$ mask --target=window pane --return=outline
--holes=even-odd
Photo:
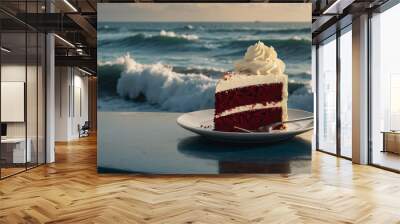
[[[352,158],[352,34],[351,30],[341,35],[340,40],[340,70],[341,68],[340,77],[340,112],[341,130],[340,135],[341,145],[340,149],[341,151],[341,155]]]
[[[336,153],[336,42],[334,37],[332,40],[324,44],[319,46],[318,51],[318,111],[319,109],[318,118],[318,148],[327,152]]]
[[[400,132],[400,113],[399,109],[400,81],[400,66],[398,54],[400,50],[400,45],[398,41],[400,38],[400,33],[393,27],[398,27],[398,21],[400,21],[400,5],[397,5],[392,8],[380,14],[374,15],[371,21],[372,29],[372,69],[371,86],[372,90],[371,99],[371,119],[372,123],[371,127],[372,139],[372,163],[398,170],[400,170]],[[382,132],[388,132],[385,136]]]

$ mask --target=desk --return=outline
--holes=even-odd
[[[400,154],[400,131],[383,131],[381,132],[383,135],[383,148],[382,152],[390,152]]]
[[[25,150],[25,138],[4,138],[6,139],[1,139],[2,150],[2,157],[6,159],[7,162],[12,163],[21,163],[30,162],[31,160],[31,140],[29,137],[27,140],[27,150]],[[27,161],[24,160],[27,158]],[[3,155],[4,153],[5,155],[4,157]]]

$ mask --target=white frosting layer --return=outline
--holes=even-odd
[[[283,120],[287,120],[287,101],[284,100],[280,102],[263,104],[259,103],[250,105],[246,105],[237,107],[227,110],[226,110],[219,114],[214,116],[217,118],[233,114],[247,111],[254,110],[271,108],[276,107],[282,107],[282,118]]]
[[[284,74],[285,66],[284,62],[277,57],[277,54],[273,47],[269,47],[260,41],[255,44],[249,47],[246,52],[244,58],[235,62],[235,72],[242,72],[257,75]]]
[[[218,81],[216,88],[216,93],[224,91],[231,89],[240,88],[248,86],[267,84],[278,83],[283,83],[283,99],[287,98],[288,93],[287,92],[287,85],[288,81],[287,76],[282,74],[280,75],[269,75],[267,76],[263,75],[259,75],[233,74],[233,75],[226,79],[222,79]]]

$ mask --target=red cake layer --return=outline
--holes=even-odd
[[[215,94],[215,114],[218,114],[224,111],[240,106],[249,105],[258,103],[262,103],[264,104],[274,102],[278,102],[282,101],[283,87],[283,83],[274,83],[270,84],[265,84],[249,86],[222,91]]]
[[[236,126],[248,130],[252,131],[256,131],[260,127],[272,124],[273,123],[282,121],[282,107],[273,107],[271,108],[262,109],[256,110],[251,110],[243,112],[236,113],[224,116],[218,118],[214,118],[215,127],[213,128],[217,131],[234,132],[239,132],[241,131],[233,127]]]

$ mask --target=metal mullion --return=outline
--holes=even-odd
[[[38,79],[39,75],[39,68],[38,70],[39,64],[39,34],[40,33],[36,32],[36,45],[37,43],[36,50],[36,55],[37,59],[36,64],[36,151],[36,166],[38,166],[39,162],[39,136],[38,138],[39,130],[39,89],[39,83]],[[39,13],[39,7],[38,9],[39,1],[37,0],[36,3],[36,12]]]
[[[341,109],[340,111],[341,95],[340,87],[341,81],[341,71],[340,44],[340,39],[341,33],[340,29],[337,29],[336,36],[336,152],[337,156],[341,157]]]
[[[371,22],[372,18],[372,12],[370,11],[368,12],[367,29],[367,44],[368,48],[367,59],[367,67],[368,65],[367,74],[367,83],[368,87],[367,102],[367,117],[368,121],[367,128],[367,142],[368,140],[367,149],[368,147],[367,154],[368,152],[367,158],[367,162],[369,165],[373,165],[373,158],[372,137],[372,95],[371,97],[372,91],[372,82],[371,84],[372,78],[372,65],[371,61],[372,51],[372,26]]]
[[[380,164],[376,164],[370,163],[372,164],[368,164],[373,167],[374,167],[388,171],[400,174],[400,170],[394,169],[386,166],[378,165]]]
[[[316,149],[320,148],[319,147],[319,44],[317,44],[316,47],[316,66],[315,70],[316,74],[315,76],[316,80],[315,79],[316,84],[315,88],[316,96],[315,98],[316,102],[315,104],[316,108],[316,127],[315,125],[316,130],[316,134],[315,138],[316,144]]]
[[[44,164],[47,163],[47,144],[48,146],[47,139],[47,123],[48,125],[47,118],[47,74],[48,76],[47,67],[47,47],[48,39],[47,41],[48,35],[47,31],[46,33],[45,31],[44,36],[44,79],[41,80],[44,81],[44,101],[43,99],[44,105],[44,137],[43,135],[44,141]],[[47,2],[45,3],[46,5],[45,11],[47,14]],[[43,78],[43,73],[42,76]]]
[[[27,110],[27,84],[28,62],[28,27],[26,24],[25,29],[25,86],[24,91],[25,89],[24,97],[25,95],[24,104],[24,111],[25,129],[25,170],[27,170],[28,169],[27,164],[27,148],[28,144],[27,143]],[[25,20],[27,20],[27,0],[25,2]]]
[[[338,156],[334,153],[327,151],[319,149],[315,150],[322,153],[323,153],[339,158],[348,160],[352,161],[352,158],[344,156]]]
[[[72,69],[72,78],[71,76],[72,80],[71,79],[72,83],[72,87],[71,89],[72,97],[72,116],[74,120],[76,115],[75,112],[75,67],[71,67]]]

